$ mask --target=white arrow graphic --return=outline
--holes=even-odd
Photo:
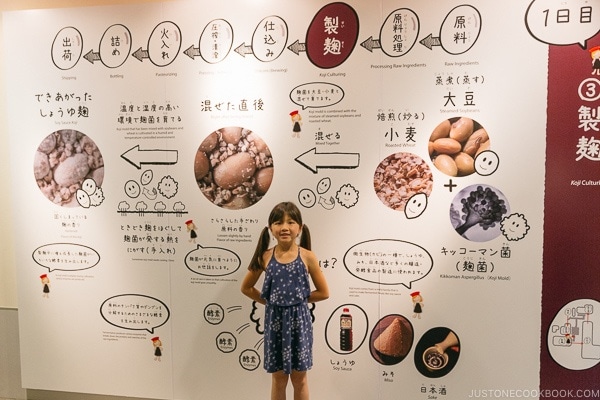
[[[338,169],[351,169],[359,167],[360,153],[340,153],[336,152],[330,153],[317,153],[315,148],[313,148],[295,158],[296,161],[314,173],[317,173],[319,168]]]
[[[140,150],[139,145],[137,145],[122,154],[121,157],[128,162],[140,170],[143,164],[161,165],[174,164],[178,161],[178,154],[177,150],[162,150],[158,149],[148,150]]]

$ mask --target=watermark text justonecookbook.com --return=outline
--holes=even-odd
[[[471,391],[468,397],[471,398],[485,398],[508,399],[513,398],[518,399],[537,398],[542,399],[546,398],[551,399],[587,399],[600,398],[600,388],[598,389],[521,389],[476,389]]]

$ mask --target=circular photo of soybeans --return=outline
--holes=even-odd
[[[412,153],[404,152],[400,152],[388,156],[378,165],[375,171],[373,183],[375,192],[380,201],[385,205],[393,210],[404,211],[408,201],[414,196],[418,194],[423,194],[428,197],[431,193],[433,186],[433,179],[431,170],[427,163],[420,157]]]
[[[497,237],[501,234],[501,221],[510,214],[510,207],[508,201],[502,192],[493,186],[478,184],[469,186],[461,190],[452,201],[450,208],[450,217],[451,223],[457,233],[466,239],[476,242],[483,242],[491,240]]]
[[[258,202],[267,192],[270,187],[273,177],[273,158],[267,145],[257,134],[247,128],[230,126],[219,129],[209,134],[202,142],[196,152],[194,164],[194,170],[195,178],[199,188],[207,199],[212,203],[223,208],[235,210],[246,208]]]
[[[474,161],[478,154],[486,150],[490,150],[490,141],[486,129],[479,123],[471,118],[463,117],[455,117],[441,122],[433,131],[429,139],[428,147],[429,155],[434,165],[440,172],[453,177],[458,177],[471,175],[476,170]]]
[[[94,196],[98,197],[97,202],[92,205],[100,204],[104,198],[100,190],[89,190],[92,188],[99,189],[102,184],[104,175],[104,164],[102,154],[94,141],[84,134],[76,130],[64,129],[52,133],[44,138],[37,148],[34,159],[34,175],[39,188],[46,197],[55,204],[65,207],[90,207],[89,198]],[[85,193],[87,202],[82,202],[77,198],[81,193]]]

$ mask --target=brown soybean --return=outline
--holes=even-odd
[[[473,120],[469,118],[461,117],[456,121],[452,124],[451,129],[449,133],[449,137],[461,143],[465,141],[472,135],[473,131]]]
[[[453,158],[457,168],[458,176],[464,176],[469,175],[475,172],[474,163],[474,159],[468,154],[464,152],[460,152]]]
[[[470,139],[474,139],[478,138],[482,139],[479,141],[484,142],[489,140],[488,132],[483,128],[477,129],[479,130],[474,131],[470,138]]]
[[[436,139],[448,137],[451,129],[451,123],[450,121],[446,119],[439,124],[438,125],[433,131],[430,137],[430,141],[435,141]]]
[[[216,184],[225,189],[232,189],[249,180],[253,176],[256,169],[256,165],[252,157],[247,153],[239,152],[227,158],[214,169],[214,180]]]
[[[231,144],[236,145],[238,144],[242,137],[242,128],[240,127],[225,127],[220,130],[222,137],[222,138],[227,144]]]
[[[482,152],[490,149],[490,141],[488,140],[486,141],[481,143],[481,144],[478,149],[476,153],[476,156],[480,154]]]
[[[208,158],[204,152],[198,151],[196,154],[194,165],[194,172],[197,179],[201,179],[205,177],[208,173],[210,167]]]
[[[262,195],[266,194],[271,184],[273,178],[273,174],[274,170],[273,167],[266,167],[268,168],[263,168],[257,171],[255,175],[255,187],[258,194]]]
[[[453,158],[446,154],[440,154],[435,158],[434,163],[435,167],[443,173],[450,176],[458,176],[458,169],[456,164]]]
[[[461,151],[462,147],[460,143],[454,139],[448,138],[441,138],[434,141],[433,144],[434,149],[437,153],[444,154],[451,154],[449,155],[455,154]]]

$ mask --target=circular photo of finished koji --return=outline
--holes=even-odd
[[[435,167],[441,172],[449,176],[456,177],[472,175],[476,170],[474,161],[477,155],[486,150],[490,150],[490,141],[487,131],[479,122],[467,117],[456,117],[444,120],[436,126],[430,136],[428,146],[429,155]]]
[[[450,206],[450,217],[451,223],[457,233],[468,240],[476,242],[483,242],[491,240],[497,237],[501,234],[501,221],[510,214],[510,209],[509,204],[503,193],[496,188],[488,185],[478,184],[463,188],[456,196]]]
[[[377,196],[382,203],[393,210],[404,211],[407,203],[410,198],[417,194],[423,193],[428,197],[431,193],[433,186],[433,178],[431,170],[427,163],[420,157],[412,153],[404,152],[400,152],[387,156],[384,160],[380,162],[375,171],[373,181],[374,189]]]
[[[91,138],[76,130],[65,129],[56,131],[45,137],[39,145],[34,156],[34,175],[39,188],[46,198],[55,204],[65,207],[78,207],[82,206],[77,198],[77,193],[83,190],[91,191],[83,185],[98,188],[102,185],[104,174],[104,161],[99,148]]]
[[[270,151],[264,140],[251,130],[241,127],[230,126],[213,131],[202,141],[196,152],[194,164],[194,172],[196,181],[200,190],[211,203],[223,208],[235,210],[246,208],[260,201],[270,188],[273,177],[273,159]]]

